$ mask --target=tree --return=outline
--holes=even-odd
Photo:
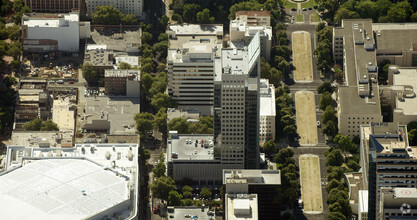
[[[294,155],[294,151],[290,148],[282,148],[277,154],[274,159],[277,164],[284,164],[282,165],[287,166],[289,163],[289,158],[292,158]]]
[[[272,140],[270,140],[263,145],[263,149],[265,154],[270,155],[275,154],[277,151],[277,146],[275,142]]]
[[[141,66],[141,71],[145,73],[152,73],[154,68],[152,64],[148,63],[145,64]]]
[[[320,42],[322,42],[327,39],[327,40],[332,41],[333,29],[328,26],[325,27],[318,32],[317,33],[317,40]]]
[[[134,119],[136,122],[137,129],[139,133],[141,136],[142,137],[149,134],[152,130],[153,128],[153,124],[154,116],[151,114],[147,112],[142,112],[135,115]]]
[[[59,131],[58,125],[52,121],[50,120],[46,120],[48,121],[43,121],[40,128],[40,131]]]
[[[142,147],[139,147],[139,155],[142,159],[142,160],[146,161],[146,160],[150,159],[151,156],[149,150]]]
[[[84,64],[82,67],[83,78],[84,77],[88,84],[93,85],[98,85],[99,79],[100,77],[96,70],[94,68],[92,64],[88,63]]]
[[[358,3],[358,5],[356,8],[360,18],[370,18],[374,21],[376,22],[378,17],[379,17],[378,7],[376,3],[370,0],[366,0]]]
[[[121,64],[120,62],[119,69],[127,69],[128,70],[132,68],[130,64],[123,62]]]
[[[183,197],[183,196],[176,191],[174,190],[173,190],[169,192],[168,197],[168,205],[171,206],[179,206],[181,205],[181,201]]]
[[[356,172],[359,171],[360,167],[360,166],[357,162],[353,160],[349,160],[347,164],[347,166]]]
[[[334,19],[334,20],[337,24],[341,24],[341,21],[344,19],[351,19],[358,18],[360,17],[358,13],[354,11],[351,11],[345,8],[340,8],[336,13]]]
[[[288,125],[295,125],[295,117],[291,115],[285,115],[281,117],[281,123],[284,127]]]
[[[405,1],[401,1],[397,2],[394,6],[389,9],[387,13],[387,17],[390,22],[395,22],[397,23],[402,22],[406,22],[410,16],[412,12],[412,8],[410,3],[406,0]]]
[[[328,81],[326,81],[321,84],[323,85],[321,85],[317,88],[317,92],[320,94],[325,93],[323,92],[327,92],[331,94],[335,91],[334,90],[330,82]]]
[[[168,41],[168,34],[166,33],[160,33],[158,37],[158,41]]]
[[[171,96],[168,95],[164,93],[158,93],[152,98],[151,105],[156,109],[165,108],[167,108],[165,109],[174,107],[173,100],[172,102]]]
[[[332,189],[329,193],[327,201],[328,204],[332,204],[336,202],[338,202],[338,200],[348,199],[348,193],[346,191],[337,189]]]
[[[379,14],[379,18],[380,17],[387,15],[387,14],[389,10],[392,6],[393,5],[391,1],[392,0],[377,0],[376,3],[378,10]]]
[[[16,13],[17,12],[21,11],[24,5],[23,0],[15,0],[13,3],[13,9]]]
[[[343,80],[344,76],[343,72],[339,67],[335,67],[334,70],[334,76],[335,80]]]
[[[141,40],[142,44],[146,44],[144,43],[148,44],[152,42],[153,35],[151,33],[147,32],[143,32],[141,38]]]
[[[358,153],[358,149],[359,150],[357,145],[353,143],[352,139],[350,139],[350,137],[346,135],[336,135],[334,142],[337,143],[337,147],[343,151],[346,151],[352,153],[350,154],[354,154]]]
[[[189,123],[186,119],[182,118],[174,118],[168,122],[168,127],[170,131],[174,130],[178,131],[179,134],[186,134],[190,133],[189,130]]]
[[[162,133],[165,138],[167,134],[167,109],[165,108],[160,108],[155,116],[154,125],[155,129],[156,127],[158,131]]]
[[[413,121],[407,124],[407,130],[410,131],[414,129],[417,129],[417,121]]]
[[[150,93],[150,90],[154,81],[154,78],[148,73],[142,73],[141,76],[141,87],[142,93],[149,101],[152,97]]]
[[[7,86],[6,87],[10,88],[12,86],[17,85],[18,82],[17,82],[16,78],[15,78],[11,76],[7,76],[3,79],[3,83]]]
[[[232,5],[230,8],[229,20],[234,20],[235,18],[236,12],[241,11],[261,11],[259,10],[263,9],[263,5],[255,1],[245,1],[247,2],[242,2]]]
[[[316,32],[317,32],[321,31],[325,26],[326,28],[326,23],[325,22],[321,22],[317,24],[316,28]]]
[[[13,57],[13,59],[18,60],[19,60],[20,56],[22,53],[22,48],[23,50],[21,43],[19,41],[15,41],[9,45],[9,48],[7,53],[8,55]]]
[[[21,36],[21,33],[20,26],[16,25],[11,26],[7,27],[7,29],[3,29],[6,31],[9,38],[14,41],[18,41]]]
[[[408,132],[409,145],[414,146],[416,146],[417,144],[417,129],[412,129],[412,130]]]
[[[165,72],[167,67],[166,66],[164,63],[160,63],[157,67],[157,72]]]
[[[378,79],[380,83],[385,83],[388,79],[388,70],[390,65],[390,61],[388,60],[383,60],[378,67]]]
[[[175,190],[176,188],[175,181],[170,177],[161,177],[159,178],[158,178],[152,183],[150,187],[154,196],[155,197],[165,201],[167,201],[169,197],[169,194],[170,192]]]
[[[269,83],[273,84],[276,87],[278,87],[283,77],[283,72],[279,70],[274,67],[270,69],[269,74]]]
[[[337,179],[334,179],[334,178],[330,180],[327,185],[326,188],[326,189],[329,193],[331,190],[336,188],[337,189],[343,189],[344,187],[342,183]]]
[[[182,189],[182,193],[184,197],[184,198],[191,199],[193,196],[192,191],[193,193],[193,188],[187,185],[185,185],[185,187],[184,185]]]
[[[183,202],[183,206],[192,206],[193,204],[193,200],[189,198],[185,199],[181,202]]]
[[[329,105],[330,106],[327,106],[323,114],[322,119],[323,124],[325,124],[329,121],[333,121],[335,124],[337,121],[336,113],[333,108],[333,107]]]
[[[203,205],[201,200],[195,199],[197,200],[193,200],[193,205],[199,207],[201,207]]]
[[[197,13],[197,22],[200,24],[210,24],[214,23],[214,17],[210,17],[210,10],[206,8],[202,11]]]
[[[160,18],[159,23],[159,25],[162,32],[166,32],[165,31],[169,22],[169,18],[165,15],[164,15]]]
[[[337,128],[334,122],[332,121],[328,121],[322,129],[322,132],[327,135],[329,136],[333,136],[337,134]]]
[[[160,42],[155,44],[154,47],[154,51],[159,53],[161,57],[165,59],[167,57],[168,43],[167,41],[162,41]]]
[[[344,160],[343,155],[341,153],[339,149],[335,149],[326,156],[325,165],[328,166],[341,166],[343,164]]]
[[[182,18],[180,14],[176,14],[174,13],[171,18],[172,20],[177,21],[180,25],[182,22]]]
[[[124,17],[123,13],[122,13],[111,5],[109,6],[97,6],[95,12],[92,13],[92,23],[96,24],[109,25],[117,25],[121,24]]]
[[[42,122],[42,119],[34,119],[28,122],[24,125],[24,129],[28,131],[40,131],[41,126]]]
[[[288,125],[284,127],[283,131],[285,135],[291,139],[292,138],[294,138],[297,134],[296,130],[296,126],[294,125]]]
[[[193,3],[191,4],[185,4],[183,10],[183,14],[182,18],[186,21],[192,23],[194,23],[196,20],[197,13],[199,12],[201,8],[200,5],[196,4],[197,3]]]
[[[334,106],[334,101],[331,95],[331,93],[327,92],[325,92],[321,95],[319,105],[320,109],[324,110],[328,107],[326,106]]]
[[[342,213],[338,212],[330,212],[328,218],[328,220],[345,220],[346,218]]]
[[[137,24],[139,23],[135,15],[133,14],[128,14],[122,17],[122,23],[128,25],[132,25]]]
[[[152,171],[157,178],[164,176],[165,176],[166,168],[166,166],[163,160],[160,160],[152,170]]]
[[[201,190],[200,195],[201,195],[203,199],[208,200],[210,200],[212,196],[212,192],[209,188],[205,187],[204,186]]]

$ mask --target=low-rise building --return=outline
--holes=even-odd
[[[387,187],[387,188],[383,187],[381,190],[381,202],[380,200],[381,214],[379,220],[406,219],[417,219],[417,188]]]
[[[102,219],[111,216],[118,219],[137,219],[138,189],[138,144],[88,144],[86,145],[77,145],[73,148],[27,148],[23,146],[8,146],[6,159],[7,171],[0,173],[0,203],[4,208],[1,213],[3,219],[28,219],[32,218],[41,219]]]
[[[57,148],[67,148],[73,146],[73,131],[18,131],[14,130],[12,133],[11,139],[8,145],[19,146],[23,146],[35,148],[50,148],[48,147]]]
[[[122,70],[106,69],[105,72],[104,77],[105,93],[110,96],[117,96],[136,97],[140,97],[140,70]]]
[[[251,220],[259,219],[260,210],[258,210],[258,194],[231,194],[225,193],[225,220],[238,220],[240,219]]]
[[[281,184],[281,176],[279,170],[241,170],[223,169],[223,185],[226,196],[223,198],[239,199],[239,194],[249,195],[247,196],[255,195],[259,199],[257,202],[258,211],[259,215],[251,216],[255,219],[277,219],[277,210],[279,210],[279,204],[274,201],[275,194],[270,192],[275,192]],[[231,210],[227,208],[226,209],[226,216],[232,216],[237,214]],[[225,200],[226,207],[228,207],[228,202],[230,208],[230,201]],[[247,210],[243,212],[247,213]]]
[[[368,220],[368,191],[366,190],[360,190],[358,193],[358,199],[359,197],[358,206],[358,219],[361,220]]]
[[[275,88],[273,84],[269,84],[269,79],[260,79],[260,119],[260,123],[259,140],[261,145],[270,140],[275,140],[276,131],[275,128],[276,128],[275,123],[276,115],[275,92]]]
[[[74,131],[75,125],[75,114],[77,107],[75,104],[70,102],[70,98],[68,97],[56,97],[58,98],[53,101],[52,114],[52,121],[56,123],[61,131]]]
[[[88,44],[86,46],[83,64],[91,64],[98,72],[103,73],[107,69],[112,69],[114,68],[114,64],[115,54],[113,50],[108,50],[106,45],[96,44]]]
[[[230,43],[232,48],[243,48],[249,44],[256,33],[259,33],[260,38],[261,50],[261,56],[268,60],[269,60],[271,56],[272,38],[272,28],[270,25],[270,11],[237,11],[235,20],[230,20]]]
[[[112,98],[105,96],[91,96],[85,98],[86,100],[85,113],[81,116],[83,116],[84,120],[82,127],[84,130],[84,132],[103,132],[109,134],[136,134],[136,124],[133,119],[136,114],[140,112],[140,102],[139,98],[123,97],[112,97]]]
[[[167,111],[167,122],[175,118],[181,118],[185,119],[190,122],[197,122],[202,114],[196,109],[180,110],[173,108],[168,108]]]
[[[79,14],[76,12],[72,12],[67,14],[42,14],[32,13],[23,15],[22,22],[22,30],[23,52],[54,52],[58,51],[71,52],[79,52],[80,39],[85,39],[90,37],[90,22],[79,22]]]
[[[214,185],[220,183],[222,178],[222,167],[220,160],[216,159],[216,153],[214,149],[213,135],[203,135],[179,134],[175,131],[170,131],[170,133],[167,144],[167,165],[168,175],[172,177],[176,181],[181,181],[185,178],[190,178],[197,184]]]

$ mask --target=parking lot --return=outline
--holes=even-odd
[[[296,120],[297,126],[297,130],[300,137],[299,141],[300,145],[308,146],[312,146],[318,144],[317,135],[317,124],[316,115],[315,100],[314,93],[310,91],[299,91],[295,93]]]

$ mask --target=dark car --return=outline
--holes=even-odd
[[[319,7],[316,5],[312,7],[315,9],[317,9]]]
[[[294,11],[298,10],[295,8],[290,9],[293,11]]]
[[[306,8],[302,8],[302,11],[307,11],[307,9]]]
[[[312,10],[313,8],[312,7],[308,7],[308,10]]]

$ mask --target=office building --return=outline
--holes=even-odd
[[[279,170],[235,170],[225,169],[223,172],[223,184],[225,196],[225,207],[230,206],[229,199],[240,199],[238,195],[242,195],[250,197],[254,195],[258,198],[257,204],[258,210],[258,215],[251,217],[256,217],[253,219],[277,219],[279,204],[274,201],[275,194],[273,193],[281,184],[281,176]],[[230,209],[226,209],[226,216],[233,216]]]
[[[241,219],[250,220],[254,220],[259,219],[260,212],[258,209],[258,194],[230,194],[226,193],[224,199],[225,197],[225,220],[237,220]]]
[[[381,190],[381,202],[380,200],[381,214],[379,220],[406,219],[417,219],[417,188],[386,187],[382,187]]]
[[[360,125],[376,122],[382,122],[379,92],[379,87],[377,83],[377,67],[375,47],[375,43],[372,30],[372,21],[369,19],[359,19],[355,20],[347,19],[343,19],[341,27],[335,27],[333,33],[333,43],[334,47],[333,52],[335,60],[341,63],[343,67],[346,86],[339,87],[338,98],[338,108],[337,112],[339,132],[344,135],[349,135],[351,138],[360,134]]]
[[[221,107],[215,116],[215,123],[220,123],[220,125],[215,125],[215,129],[220,129],[219,142],[221,149],[221,157],[222,163],[236,169],[254,169],[259,168],[260,155],[259,148],[259,129],[260,125],[259,121],[260,93],[260,41],[259,34],[256,34],[249,45],[243,49],[223,49],[221,57],[221,68],[216,66],[216,84],[220,86],[220,90],[216,92],[216,96],[220,97],[220,102]]]
[[[359,200],[358,205],[358,219],[361,220],[368,220],[368,191],[366,190],[359,190],[358,195]]]
[[[8,146],[6,160],[7,171],[0,173],[0,203],[4,209],[0,212],[3,219],[102,219],[111,216],[117,219],[137,219],[138,191],[138,144],[88,144],[86,145],[76,145],[72,148],[27,148],[23,146]]]
[[[111,5],[117,9],[124,14],[132,14],[139,18],[140,19],[144,19],[144,13],[143,15],[144,5],[144,0],[99,0],[101,1],[93,0],[85,0],[86,4],[87,11],[87,15],[91,17],[92,15],[95,11],[98,6],[106,6]]]
[[[185,178],[190,178],[197,184],[211,185],[220,184],[222,177],[222,167],[219,159],[215,159],[220,155],[215,155],[214,144],[212,135],[204,135],[178,134],[177,131],[170,131],[167,146],[167,174],[172,177],[176,181],[181,181]]]
[[[270,11],[237,11],[235,20],[230,20],[230,46],[233,48],[242,48],[248,45],[257,32],[260,37],[261,52],[261,56],[268,60],[269,60],[271,56],[272,40],[272,28],[270,25]]]
[[[67,13],[76,10],[80,11],[82,13],[85,9],[85,1],[83,0],[24,0],[24,4],[30,8],[32,12],[49,13]]]
[[[417,68],[401,68],[397,66],[391,65],[388,70],[388,86],[380,86],[381,102],[381,106],[386,107],[392,111],[392,121],[396,123],[405,124],[417,120],[417,112],[415,107],[417,106],[417,98],[414,89],[417,88]]]
[[[139,97],[140,93],[140,70],[122,70],[106,69],[104,75],[105,93],[110,96],[118,96],[135,97]]]
[[[405,125],[398,125],[394,123],[373,123],[375,124],[361,126],[361,142],[360,150],[361,164],[365,190],[368,190],[368,219],[381,219],[381,187],[394,187],[417,188],[417,147],[408,145],[407,129]]]
[[[80,39],[86,39],[90,37],[90,22],[80,22],[78,13],[71,12],[67,14],[39,14],[35,13],[25,14],[22,19],[22,30],[23,52],[54,52],[58,51],[71,52],[78,52],[79,50]]]
[[[269,84],[269,79],[260,79],[260,109],[259,107],[260,115],[260,121],[259,140],[261,145],[270,140],[275,140],[276,130],[275,131],[276,126],[275,125],[276,115],[275,92],[275,88],[273,84]]]
[[[168,29],[169,41],[169,45],[167,61],[168,65],[168,92],[172,98],[178,105],[178,109],[183,110],[187,108],[196,108],[204,115],[213,115],[214,89],[213,83],[215,72],[215,58],[220,56],[222,45],[223,25],[202,25],[184,24],[182,25],[170,25]]]

